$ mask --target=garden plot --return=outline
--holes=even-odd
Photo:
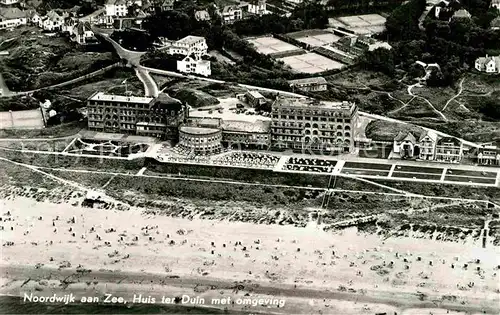
[[[110,140],[101,140],[81,139],[79,138],[74,141],[72,145],[68,147],[65,151],[67,153],[79,154],[92,155],[98,155],[112,157],[127,157],[132,154],[142,153],[147,151],[150,145],[143,143],[129,143]]]

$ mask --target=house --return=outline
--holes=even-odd
[[[241,9],[236,6],[233,6],[229,5],[224,7],[221,14],[222,20],[224,24],[229,24],[233,23],[238,20],[241,20],[243,16],[242,11]]]
[[[403,158],[410,158],[416,155],[418,156],[420,152],[415,152],[415,145],[418,143],[413,133],[400,131],[394,139],[393,144],[393,152],[398,154]]]
[[[161,1],[157,1],[157,5],[160,9],[162,11],[166,11],[173,10],[175,2],[175,0],[159,0]]]
[[[437,140],[437,135],[435,132],[431,131],[424,131],[420,136],[418,142],[418,149],[419,153],[418,158],[422,160],[434,160],[435,156],[435,152]],[[415,149],[414,154],[416,155],[416,151]]]
[[[41,16],[34,10],[28,10],[26,15],[27,17],[27,23],[35,25],[38,25],[41,18]]]
[[[91,25],[95,25],[101,28],[111,28],[113,25],[114,21],[114,17],[106,15],[106,14],[105,10],[102,10],[102,11],[95,15],[91,16],[89,21]]]
[[[481,57],[475,60],[475,69],[481,72],[492,73],[500,73],[500,56],[490,56],[486,55],[486,57]]]
[[[292,80],[288,81],[293,90],[294,89],[296,88],[302,91],[311,92],[322,91],[326,91],[327,89],[327,82],[325,78],[321,77],[310,77],[312,78],[308,78]]]
[[[208,47],[206,41],[204,37],[196,36],[189,35],[177,41],[171,41],[165,38],[159,38],[159,43],[160,49],[166,49],[168,54],[177,54],[187,56],[192,54],[196,54],[203,55],[207,54]]]
[[[137,5],[139,8],[142,7],[142,0],[108,0],[105,5],[105,11],[107,16],[115,16],[122,17],[127,16],[128,12],[128,8],[133,5]]]
[[[462,142],[458,139],[453,137],[443,137],[437,141],[436,148],[435,160],[442,162],[454,162],[459,163],[462,159],[464,150]]]
[[[484,144],[478,149],[477,162],[478,164],[487,165],[500,165],[500,148],[494,145],[490,144]]]
[[[89,22],[82,22],[80,21],[73,29],[71,33],[71,39],[81,45],[84,45],[97,42],[96,41],[96,39],[92,30],[91,31],[91,26]]]
[[[440,18],[444,18],[448,20],[451,15],[453,15],[453,11],[461,7],[460,2],[457,0],[443,0],[439,2],[434,6],[435,12],[435,18],[439,19]]]
[[[247,12],[253,14],[261,16],[262,15],[267,14],[266,4],[266,0],[251,0],[248,2],[247,11]]]
[[[500,10],[500,0],[492,0],[490,4],[490,7],[493,8],[493,7],[499,10]]]
[[[183,73],[191,73],[201,75],[207,77],[211,75],[210,61],[201,59],[199,56],[194,58],[190,56],[186,56],[184,59],[177,61],[177,70]]]
[[[71,34],[78,23],[78,19],[77,19],[73,17],[68,17],[64,19],[64,23],[62,26],[61,31],[67,33]]]
[[[470,20],[472,16],[471,15],[468,11],[464,9],[462,9],[455,11],[455,12],[452,17],[451,17],[449,21],[456,19],[468,19]]]
[[[497,17],[491,21],[490,26],[490,27],[492,30],[496,30],[500,29],[500,16],[498,17]]]
[[[60,14],[53,10],[51,10],[44,16],[39,20],[39,27],[45,30],[50,31],[58,31],[62,30],[64,23],[65,19],[68,15],[69,14],[65,13]]]
[[[260,93],[257,91],[248,91],[245,95],[247,101],[250,106],[255,107],[263,105],[267,102],[266,98]]]
[[[21,11],[21,10],[15,7],[9,7],[5,8],[0,8],[0,29],[13,28],[22,25],[26,25],[27,23],[27,15],[25,11]]]
[[[208,11],[206,10],[198,10],[196,11],[195,12],[195,19],[198,21],[210,21],[211,19],[211,17]]]
[[[10,5],[15,4],[19,2],[18,0],[0,0],[0,4],[5,5]]]

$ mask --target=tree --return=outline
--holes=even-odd
[[[144,29],[148,31],[153,38],[160,37],[166,37],[173,40],[177,40],[181,38],[191,34],[193,29],[192,22],[191,18],[187,14],[177,11],[165,11],[163,12],[157,13],[148,17],[144,20],[143,25]]]
[[[367,51],[364,55],[362,59],[362,63],[366,69],[374,71],[379,71],[388,75],[393,75],[395,71],[394,59],[394,55],[392,51],[384,48],[378,48],[372,51]]]

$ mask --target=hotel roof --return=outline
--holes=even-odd
[[[91,96],[88,100],[95,101],[106,101],[113,102],[132,103],[136,103],[147,104],[151,103],[154,99],[155,98],[147,97],[126,96],[120,95],[106,94],[103,92],[97,92]]]
[[[270,121],[258,120],[254,122],[246,121],[228,120],[223,121],[221,126],[224,131],[232,132],[231,131],[237,132],[264,133],[269,131],[270,127]]]
[[[211,134],[219,132],[219,130],[217,129],[211,128],[195,127],[185,126],[181,126],[180,129],[181,132],[193,135],[211,135]]]
[[[177,41],[177,43],[184,44],[189,44],[187,45],[193,44],[199,41],[204,40],[206,39],[204,37],[189,35]]]
[[[310,98],[306,99],[302,98],[282,97],[278,97],[273,105],[273,107],[276,105],[280,106],[301,107],[305,108],[309,107],[314,108],[333,109],[346,110],[353,111],[356,105],[354,103],[346,101],[322,101],[315,99]]]
[[[295,84],[299,85],[306,84],[327,84],[327,82],[325,78],[321,77],[312,77],[310,78],[305,78],[301,79],[289,80],[288,82],[293,85]]]

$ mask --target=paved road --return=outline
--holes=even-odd
[[[139,68],[135,68],[135,71],[137,76],[142,83],[143,83],[145,91],[145,96],[148,97],[156,97],[159,95],[159,91],[158,87],[156,83],[147,70],[140,70]]]

